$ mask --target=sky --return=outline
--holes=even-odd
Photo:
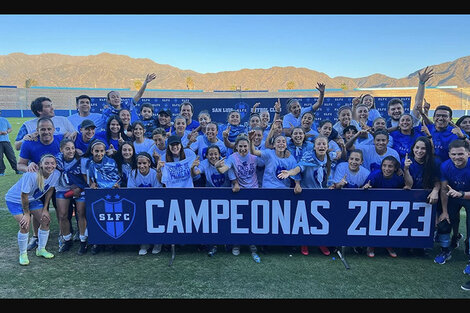
[[[18,52],[33,55],[44,53],[55,53],[77,56],[95,55],[103,52],[124,55],[134,58],[148,58],[159,64],[166,64],[185,70],[191,70],[201,73],[212,73],[245,69],[266,69],[276,66],[302,67],[324,73],[331,77],[342,76],[358,78],[378,73],[395,78],[402,78],[425,67],[451,61],[470,55],[470,15],[427,15],[331,14],[285,14],[180,14],[151,15],[137,14],[58,14],[44,15],[28,14],[24,15],[7,14],[0,16],[0,56]]]

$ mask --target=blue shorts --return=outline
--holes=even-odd
[[[20,214],[23,214],[22,204],[18,203],[10,202],[11,201],[6,201],[7,206],[10,212],[13,216]],[[42,209],[44,205],[43,204],[40,200],[35,200],[29,203],[29,210],[31,211],[39,209]]]
[[[69,191],[56,191],[56,199],[72,199],[72,198],[67,198],[65,197],[65,193]],[[73,197],[73,198],[76,202],[84,202],[85,200],[84,192],[83,191],[79,198]]]

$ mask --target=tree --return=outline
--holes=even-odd
[[[290,90],[294,89],[295,85],[295,82],[293,81],[288,81],[286,85],[287,85],[287,89]]]
[[[35,79],[29,78],[25,81],[25,88],[29,88],[33,86],[37,86],[38,84],[38,83]]]
[[[194,82],[192,78],[192,76],[191,78],[190,76],[186,78],[186,86],[188,90],[193,90],[194,88]]]

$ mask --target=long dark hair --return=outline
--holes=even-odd
[[[130,138],[125,134],[124,125],[122,121],[119,117],[118,115],[113,114],[108,117],[105,130],[106,135],[106,139],[108,143],[110,142],[111,138],[111,136],[110,125],[113,120],[115,120],[119,123],[120,127],[120,129],[119,133],[120,133],[122,138],[126,141],[130,140]]]
[[[117,164],[119,174],[122,175],[122,166],[125,162],[123,157],[122,154],[122,150],[124,145],[127,144],[131,146],[133,150],[133,154],[131,158],[130,165],[132,169],[136,168],[136,163],[137,165],[136,158],[136,154],[135,149],[132,142],[130,141],[126,141],[119,145],[118,152],[113,155],[113,157]]]
[[[415,157],[413,150],[417,142],[421,141],[425,144],[426,152],[423,165],[423,188],[428,189],[432,189],[436,181],[438,180],[435,161],[434,158],[434,150],[433,146],[430,141],[427,137],[421,136],[416,139],[411,148],[410,154],[413,161]]]

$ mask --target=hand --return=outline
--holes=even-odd
[[[148,83],[152,81],[156,78],[156,74],[154,73],[150,74],[147,74],[145,81],[145,83]]]
[[[280,179],[285,179],[289,177],[290,176],[288,171],[287,170],[283,170],[276,176]]]
[[[325,84],[323,83],[317,83],[317,87],[316,88],[320,93],[324,93],[325,91]]]
[[[408,153],[406,153],[404,161],[404,167],[405,171],[406,169],[410,169],[409,168],[412,163],[411,159],[408,158]]]
[[[439,192],[433,190],[427,197],[427,199],[428,203],[433,204],[437,203],[439,196]]]
[[[449,185],[447,185],[448,190],[447,195],[448,196],[449,196],[453,198],[460,198],[461,196],[461,192],[455,190]]]
[[[19,220],[19,225],[21,229],[25,229],[29,230],[30,221],[31,217],[30,214],[23,214],[23,215],[20,221]]]
[[[364,189],[368,189],[372,188],[370,179],[362,188]]]
[[[423,84],[427,82],[433,75],[433,69],[430,69],[428,72],[428,67],[426,67],[423,72],[418,72],[419,82]]]

